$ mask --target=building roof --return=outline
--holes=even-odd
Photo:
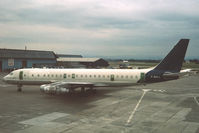
[[[57,58],[57,61],[64,62],[95,62],[101,59],[102,58]]]
[[[30,50],[26,50],[10,49],[0,49],[0,58],[6,58],[21,59],[56,59],[56,56],[53,51],[44,51]]]
[[[82,58],[84,56],[80,55],[76,55],[66,54],[56,54],[57,57],[64,58],[64,57],[71,58]]]

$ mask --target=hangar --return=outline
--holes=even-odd
[[[83,58],[83,56],[82,55],[78,55],[66,54],[57,54],[55,55],[59,58]]]
[[[57,58],[57,62],[58,66],[69,67],[77,68],[78,67],[94,68],[105,67],[109,66],[109,63],[105,60],[101,58]]]
[[[0,71],[10,71],[14,69],[25,68],[37,67],[46,66],[54,66],[56,63],[56,59],[57,57],[53,51],[43,51],[31,50],[27,50],[9,49],[0,49]]]

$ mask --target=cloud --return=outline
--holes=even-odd
[[[136,57],[147,56],[155,57],[165,55],[167,51],[163,50],[169,48],[175,44],[180,38],[189,38],[191,39],[189,56],[199,57],[197,50],[199,50],[198,46],[199,40],[197,35],[199,34],[199,19],[198,10],[199,3],[195,0],[186,1],[174,0],[149,0],[151,1],[143,0],[111,0],[107,1],[101,0],[32,0],[18,0],[14,1],[10,0],[0,1],[0,27],[2,32],[0,34],[0,46],[10,48],[24,48],[24,45],[34,49],[38,47],[44,49],[49,50],[53,49],[57,52],[66,53],[76,53],[90,55],[96,55],[119,56],[123,55]]]

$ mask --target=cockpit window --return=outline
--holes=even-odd
[[[10,73],[10,75],[13,75],[13,73]]]

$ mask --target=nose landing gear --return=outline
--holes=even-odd
[[[17,91],[20,92],[22,91],[22,86],[23,85],[19,84],[17,86]]]

